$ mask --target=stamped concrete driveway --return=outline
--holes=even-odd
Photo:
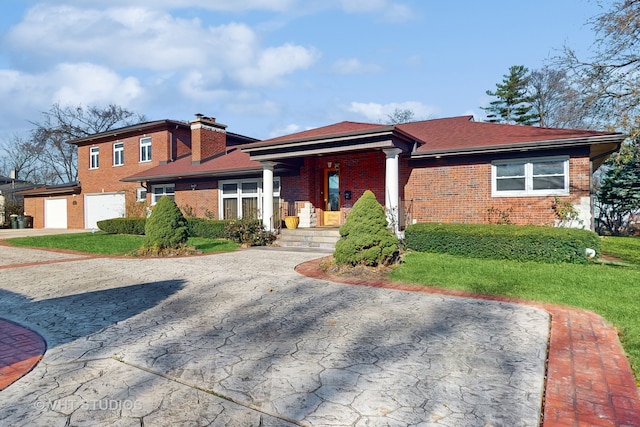
[[[106,425],[122,426],[193,425],[268,426],[535,426],[539,426],[549,325],[547,312],[512,304],[337,284],[304,277],[294,271],[294,266],[321,254],[252,249],[232,253],[188,258],[154,259],[96,258],[0,246],[0,316],[28,326],[44,336],[48,344],[46,355],[33,371],[0,393],[0,425]]]

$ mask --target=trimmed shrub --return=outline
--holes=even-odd
[[[188,231],[187,222],[182,213],[173,200],[163,195],[156,204],[149,218],[147,219],[145,227],[145,242],[143,246],[149,248],[153,248],[160,251],[166,248],[176,248],[186,243],[188,236]]]
[[[392,264],[398,255],[398,239],[388,228],[388,221],[383,207],[377,201],[373,192],[367,190],[356,202],[346,218],[346,222],[340,229],[341,239],[336,243],[334,258],[337,264],[354,266],[358,265],[375,266]]]
[[[112,234],[120,234],[143,235],[145,234],[145,228],[146,218],[114,218],[112,219],[102,220],[97,222],[97,226],[101,231]]]
[[[260,220],[244,219],[239,220],[230,220],[224,229],[228,238],[235,242],[240,244],[244,247],[253,246],[265,246],[271,244],[277,238],[274,234],[265,230],[264,226]]]
[[[228,220],[217,221],[200,218],[186,218],[190,237],[215,238],[223,239],[228,237],[226,226],[232,221]]]
[[[419,223],[407,227],[405,231],[405,244],[408,249],[424,252],[444,253],[455,255],[478,258],[504,259],[522,261],[532,261],[552,263],[566,262],[571,263],[587,263],[588,258],[585,252],[588,247],[599,253],[600,240],[597,234],[587,230],[538,226],[497,225],[485,224],[463,224]]]

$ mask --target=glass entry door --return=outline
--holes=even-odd
[[[324,170],[324,190],[323,194],[324,198],[324,225],[327,226],[341,224],[340,208],[339,171],[336,169],[330,169],[328,168]]]

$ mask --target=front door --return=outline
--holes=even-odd
[[[340,208],[339,177],[339,169],[328,168],[324,170],[324,218],[323,218],[325,226],[331,226],[340,225],[341,221]]]

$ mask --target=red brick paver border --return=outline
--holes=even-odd
[[[4,389],[25,375],[33,369],[41,359],[46,350],[46,342],[40,335],[33,331],[8,320],[0,319],[0,391]]]
[[[635,427],[640,426],[640,397],[633,373],[614,328],[598,315],[584,310],[550,304],[543,304],[502,297],[497,297],[460,291],[378,280],[368,280],[331,276],[319,269],[320,260],[313,260],[296,266],[296,271],[306,276],[340,283],[378,287],[401,290],[525,304],[543,309],[551,314],[551,329],[542,427]]]

